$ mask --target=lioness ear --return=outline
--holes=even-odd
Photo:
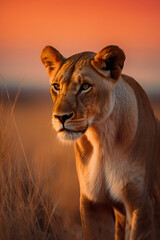
[[[56,49],[50,46],[46,46],[42,51],[40,57],[43,64],[46,68],[47,70],[47,74],[48,72],[49,77],[54,77],[62,65],[64,63],[65,59]]]
[[[108,70],[110,70],[110,75],[112,79],[117,80],[118,80],[119,77],[124,64],[125,56],[124,52],[117,46],[110,45],[102,49],[94,58],[95,59],[91,61],[92,66],[101,74],[106,77],[107,76],[108,78],[109,74]]]

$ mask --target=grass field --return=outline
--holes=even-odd
[[[78,240],[83,239],[79,213],[79,189],[76,171],[73,147],[72,145],[64,145],[57,140],[56,133],[52,131],[51,124],[52,101],[49,95],[46,96],[40,93],[36,93],[36,98],[33,92],[25,96],[25,98],[22,93],[13,111],[12,107],[14,104],[14,97],[10,104],[8,100],[1,99],[0,108],[0,240],[37,240],[73,239]],[[158,101],[152,101],[154,110],[160,119],[160,105]]]
[[[51,127],[51,119],[52,103],[50,97],[46,98],[34,98],[33,93],[24,99],[20,98],[16,105],[12,115],[12,105],[15,103],[13,98],[11,106],[7,100],[1,101],[0,108],[0,199],[0,240],[39,239],[82,239],[82,232],[80,223],[79,208],[79,189],[75,166],[73,146],[64,146],[57,140],[56,136]]]

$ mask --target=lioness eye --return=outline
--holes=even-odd
[[[56,92],[60,90],[60,85],[56,83],[54,83],[53,85],[52,83],[53,89],[53,90],[57,91]]]
[[[91,85],[87,83],[83,83],[81,86],[81,91],[89,90],[91,87]]]

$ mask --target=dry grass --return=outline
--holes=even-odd
[[[66,147],[65,158],[60,146],[55,137],[51,135],[49,120],[50,115],[45,106],[38,107],[37,102],[34,106],[26,103],[17,105],[11,119],[10,116],[13,109],[8,102],[3,103],[1,98],[0,111],[0,239],[3,240],[29,240],[36,239],[40,240],[71,239],[81,239],[81,230],[78,209],[78,187],[73,156],[73,152],[72,147]],[[72,159],[70,161],[70,154]]]

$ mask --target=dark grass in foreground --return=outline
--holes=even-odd
[[[23,148],[23,144],[21,141],[19,133],[17,133],[18,137],[11,137],[10,130],[16,123],[14,118],[14,114],[10,120],[10,114],[12,110],[10,104],[4,104],[1,97],[0,108],[0,239],[3,240],[50,240],[77,239],[76,234],[69,230],[65,229],[61,220],[55,212],[55,199],[53,196],[53,192],[49,191],[47,187],[43,184],[43,180],[38,180],[38,176],[42,179],[41,170],[36,167],[36,172],[30,167],[31,165],[28,160]],[[16,149],[16,147],[14,152],[13,146],[18,140],[20,141],[21,151]],[[18,131],[17,127],[16,131]]]
[[[6,136],[6,129],[5,122],[6,122],[3,118],[3,104],[1,100],[0,115],[0,240],[10,240],[17,239],[15,240],[24,239],[29,240],[36,239],[42,240],[53,239],[65,239],[65,232],[61,222],[59,218],[55,215],[53,211],[54,207],[53,199],[48,195],[43,196],[43,195],[34,182],[29,169],[25,168],[21,162],[17,160],[12,158],[9,151],[9,147]]]

